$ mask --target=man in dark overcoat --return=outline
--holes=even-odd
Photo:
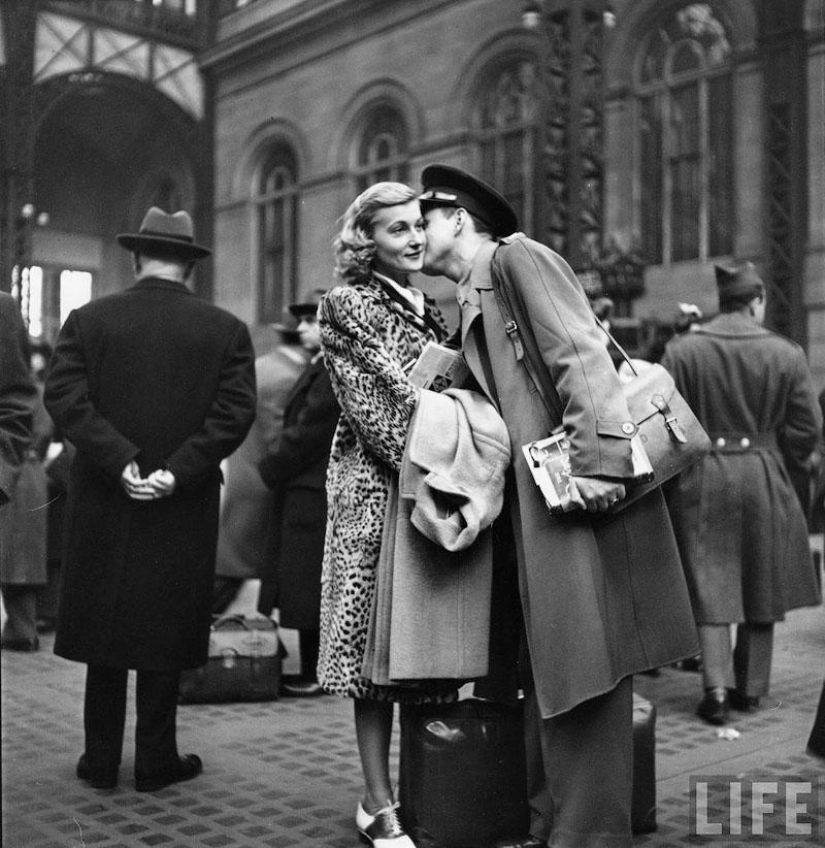
[[[312,357],[290,393],[284,412],[284,425],[279,438],[268,449],[259,466],[262,479],[275,493],[278,548],[275,560],[262,581],[260,612],[270,614],[274,605],[278,605],[280,625],[299,630],[301,671],[297,679],[284,681],[281,688],[283,695],[301,697],[320,695],[323,691],[317,680],[319,638],[321,571],[327,515],[326,475],[331,446],[340,411],[320,350],[321,340],[317,314],[317,299],[290,305],[290,313],[299,320],[298,329],[302,344]],[[277,599],[270,587],[277,586]]]
[[[29,364],[26,330],[18,304],[12,296],[5,292],[0,292],[0,507],[9,501],[33,436],[34,411],[38,399]]]
[[[445,275],[457,284],[463,353],[479,385],[498,408],[510,432],[513,461],[503,516],[509,513],[515,556],[498,546],[495,557],[515,559],[529,660],[522,682],[525,693],[525,731],[531,811],[530,834],[506,844],[534,848],[548,844],[570,848],[628,848],[632,843],[630,819],[632,779],[632,674],[696,654],[696,637],[685,580],[663,497],[657,489],[621,511],[607,511],[626,495],[626,485],[633,478],[630,439],[635,431],[618,378],[583,289],[565,261],[550,249],[516,232],[517,218],[509,203],[494,189],[458,168],[432,165],[423,171],[422,209],[428,226],[424,272]],[[580,510],[557,516],[549,513],[524,457],[522,446],[548,435],[561,424],[570,442],[570,465]],[[555,393],[562,420],[553,420],[511,340],[492,285],[496,274],[522,301],[547,375],[545,382]]]
[[[246,325],[234,316],[194,296],[187,286],[195,263],[211,251],[194,243],[191,218],[185,211],[171,215],[153,206],[147,213],[137,234],[119,234],[117,242],[132,252],[136,284],[124,292],[96,300],[70,313],[59,335],[46,382],[45,401],[58,429],[77,448],[70,479],[61,612],[55,643],[56,654],[88,665],[84,709],[85,751],[78,764],[77,776],[100,788],[116,785],[123,741],[128,669],[137,669],[135,778],[138,791],[149,791],[196,776],[203,767],[197,755],[178,756],[176,740],[176,710],[180,672],[207,661],[221,477],[219,463],[243,441],[255,415],[254,354]]]
[[[810,479],[810,461],[823,424],[805,354],[799,346],[763,327],[766,290],[752,263],[716,267],[720,314],[697,329],[668,343],[662,362],[712,439],[711,453],[695,466],[684,471],[667,495],[690,589],[702,647],[704,695],[696,711],[708,724],[725,724],[730,708],[753,711],[769,690],[774,624],[784,619],[786,611],[821,601],[810,549],[805,512],[793,484],[793,478]],[[735,651],[731,645],[730,624],[738,624]]]

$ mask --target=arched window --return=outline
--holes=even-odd
[[[636,91],[639,103],[641,170],[640,178],[643,251],[648,262],[661,265],[684,260],[704,260],[732,252],[733,212],[733,121],[730,46],[724,27],[708,3],[689,3],[669,14],[653,31],[646,41],[638,68]]]
[[[536,223],[536,175],[539,162],[539,134],[541,109],[540,76],[536,63],[526,60],[519,60],[510,63],[486,86],[477,111],[476,124],[479,131],[482,177],[504,194],[517,211],[521,229],[528,233],[534,232]]]
[[[383,105],[370,111],[363,121],[362,130],[356,142],[355,161],[355,169],[358,193],[362,191],[375,182],[389,180],[403,182],[409,182],[408,147],[409,143],[407,126],[403,117],[397,109],[388,105]]]
[[[297,289],[296,264],[298,191],[297,161],[293,150],[286,143],[278,143],[272,146],[263,160],[256,179],[254,200],[256,207],[258,250],[258,321],[262,323],[282,320],[283,307],[293,301]]]

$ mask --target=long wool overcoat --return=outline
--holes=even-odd
[[[428,298],[425,303],[426,314],[436,331],[413,315],[385,284],[375,277],[346,286],[334,287],[322,300],[319,312],[325,360],[342,413],[333,443],[327,475],[328,515],[322,578],[321,639],[318,674],[325,689],[338,695],[381,700],[426,700],[426,696],[403,688],[375,686],[361,676],[390,484],[399,473],[417,393],[403,369],[419,356],[426,342],[447,333],[437,306]]]
[[[44,460],[54,429],[52,421],[44,407],[39,391],[33,417],[33,438],[14,488],[11,503],[0,511],[0,582],[4,584],[27,585],[45,585],[47,581],[47,561],[49,482]]]
[[[274,571],[280,625],[301,630],[319,628],[321,571],[327,513],[326,474],[332,441],[340,412],[321,354],[305,367],[285,404],[283,430],[262,460],[260,470],[264,480],[275,492],[273,508],[278,526],[276,560],[269,564],[269,571]],[[263,580],[262,593],[274,575],[267,573]]]
[[[671,341],[661,363],[671,371],[678,387],[709,434],[713,444],[710,455],[681,475],[667,495],[688,578],[698,624],[781,621],[788,609],[819,603],[820,597],[811,556],[805,514],[792,486],[791,473],[806,474],[806,464],[821,432],[821,417],[803,349],[737,313],[722,313],[697,331]]]
[[[510,433],[516,485],[510,504],[518,563],[520,592],[531,663],[541,714],[547,719],[607,691],[628,675],[673,662],[698,650],[688,591],[664,498],[658,489],[615,515],[592,515],[582,511],[551,517],[524,459],[521,446],[549,434],[561,422],[570,438],[573,475],[624,478],[631,476],[629,441],[621,426],[631,418],[601,331],[596,327],[586,295],[566,262],[550,249],[519,234],[479,250],[470,276],[469,295],[480,314],[468,324],[472,311],[462,307],[463,349],[473,372],[498,406]],[[551,418],[506,332],[491,283],[495,272],[519,293],[563,412],[562,422]],[[495,391],[486,383],[485,370],[492,375]]]
[[[78,449],[71,469],[61,608],[54,652],[71,660],[122,668],[170,670],[194,667],[206,662],[218,523],[221,460],[241,443],[255,415],[254,355],[246,325],[232,315],[195,297],[184,285],[159,279],[145,279],[123,293],[98,299],[71,313],[60,333],[47,379],[45,401],[57,427]],[[167,467],[176,478],[173,495],[153,501],[132,501],[120,487],[121,471],[134,459],[144,474]]]
[[[221,500],[220,525],[216,558],[216,575],[244,580],[262,578],[275,567],[277,560],[277,536],[272,525],[276,505],[273,491],[262,481],[258,466],[268,448],[277,441],[282,430],[285,404],[308,359],[298,345],[281,344],[256,359],[257,409],[255,421],[243,443],[223,464],[224,482]]]

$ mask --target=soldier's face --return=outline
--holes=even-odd
[[[454,220],[455,210],[443,207],[433,207],[425,211],[424,217],[427,241],[424,256],[423,270],[426,275],[439,275],[445,273],[455,241],[456,229]]]

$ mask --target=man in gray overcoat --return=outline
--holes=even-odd
[[[818,603],[820,599],[810,548],[805,514],[792,482],[793,476],[810,479],[809,464],[822,424],[812,380],[803,349],[763,327],[766,289],[751,263],[716,268],[720,314],[696,330],[669,342],[662,361],[712,439],[711,453],[680,476],[667,496],[691,592],[702,648],[705,693],[696,711],[709,724],[725,724],[730,706],[742,711],[754,711],[769,689],[774,623],[783,620],[786,610]],[[731,645],[730,624],[738,624],[735,651]]]
[[[516,232],[516,212],[496,190],[456,167],[431,166],[423,171],[422,209],[428,226],[424,272],[444,275],[457,283],[463,353],[480,387],[499,409],[510,433],[513,462],[503,515],[510,518],[529,662],[525,671],[525,726],[531,815],[530,834],[506,843],[511,848],[541,848],[547,844],[569,848],[629,848],[632,777],[632,674],[696,654],[696,639],[686,584],[663,496],[657,489],[620,511],[610,511],[624,496],[633,476],[630,439],[635,431],[621,386],[586,295],[567,263],[550,249]],[[545,437],[561,424],[570,442],[570,465],[580,510],[557,516],[549,513],[522,452],[522,446]],[[555,421],[519,356],[496,300],[494,285],[496,278],[521,299],[546,372],[562,416]],[[499,561],[512,552],[498,548],[495,555]]]
[[[77,448],[70,479],[62,592],[55,653],[88,666],[84,707],[85,751],[77,766],[78,777],[99,788],[116,786],[123,742],[128,670],[137,670],[134,774],[138,791],[152,791],[199,774],[203,764],[195,754],[179,757],[176,740],[176,711],[180,670],[200,666],[207,660],[221,477],[219,464],[244,438],[255,416],[254,354],[246,325],[231,314],[194,296],[187,286],[195,261],[211,253],[194,242],[191,217],[184,211],[170,215],[155,207],[149,209],[137,234],[119,234],[117,242],[132,252],[136,284],[124,292],[98,299],[70,313],[60,333],[46,380],[45,403],[61,433]]]

